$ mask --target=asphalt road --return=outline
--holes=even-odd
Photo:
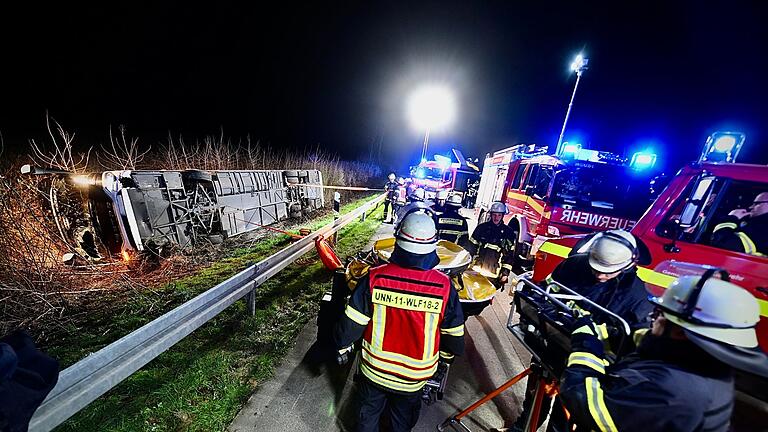
[[[356,412],[354,382],[354,365],[343,367],[314,364],[307,354],[317,335],[317,325],[312,319],[302,331],[289,355],[280,366],[272,379],[262,385],[251,397],[229,428],[233,432],[258,432],[353,431]],[[513,376],[524,370],[531,357],[506,328],[510,299],[505,291],[499,294],[492,305],[476,317],[471,317],[466,324],[466,353],[451,366],[445,399],[429,406],[423,406],[421,416],[415,431],[435,431],[437,425],[499,386]],[[464,420],[471,430],[489,430],[511,424],[519,412],[525,385],[523,381],[479,408]],[[392,225],[383,225],[371,241],[392,235]]]

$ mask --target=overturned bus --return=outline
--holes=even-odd
[[[202,241],[217,243],[228,237],[238,235],[292,217],[300,217],[324,206],[322,174],[317,170],[226,170],[212,171],[190,170],[122,170],[83,175],[25,165],[22,169],[23,174],[52,174],[51,199],[53,217],[63,237],[85,258],[97,259],[106,256],[121,255],[125,260],[138,252],[172,246],[183,248]],[[73,199],[73,195],[78,195],[83,204],[81,212],[63,209],[64,203]]]

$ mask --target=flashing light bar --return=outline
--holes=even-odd
[[[561,157],[566,158],[573,158],[580,152],[582,148],[582,144],[575,143],[571,144],[566,142],[563,146],[561,153]]]
[[[643,170],[652,168],[655,164],[657,159],[657,155],[652,153],[644,152],[636,152],[632,157],[630,164],[630,168],[637,170]]]
[[[718,131],[709,136],[704,147],[704,149],[700,157],[699,162],[709,161],[714,162],[734,163],[742,146],[743,146],[746,137],[744,133],[738,132],[724,132]]]
[[[418,168],[415,173],[415,177],[420,179],[424,179],[426,176],[426,174],[424,168]]]
[[[450,167],[452,163],[452,159],[445,156],[437,154],[434,154],[434,159],[440,167],[444,170]]]

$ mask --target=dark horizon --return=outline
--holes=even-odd
[[[589,8],[570,3],[543,6],[498,4],[489,5],[449,4],[441,2],[406,6],[393,4],[329,6],[315,4],[279,11],[259,7],[219,3],[208,8],[195,5],[102,5],[92,8],[62,4],[3,14],[2,37],[6,65],[0,127],[7,148],[21,150],[29,138],[44,139],[46,111],[77,137],[83,147],[104,143],[110,126],[126,125],[128,133],[153,147],[170,133],[193,139],[222,131],[234,140],[247,136],[273,146],[298,149],[319,147],[348,159],[365,159],[372,155],[371,144],[381,143],[381,164],[402,170],[419,158],[422,135],[410,129],[403,116],[406,94],[421,81],[439,81],[454,87],[459,101],[458,119],[450,133],[432,135],[430,153],[445,153],[454,145],[473,158],[520,142],[555,145],[576,76],[567,71],[572,57],[582,50],[590,59],[590,67],[580,84],[566,136],[593,148],[630,153],[652,146],[670,171],[696,156],[708,133],[721,128],[744,130],[748,137],[740,161],[768,163],[765,147],[768,92],[764,80],[768,35],[763,25],[767,17],[758,3],[683,3],[630,6],[607,3]]]

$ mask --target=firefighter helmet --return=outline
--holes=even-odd
[[[462,199],[460,195],[456,194],[451,194],[446,201],[446,205],[448,206],[457,207],[461,207],[462,205]]]
[[[637,262],[637,241],[631,233],[623,230],[611,230],[597,234],[588,246],[589,258],[589,264],[595,271],[605,274],[610,274],[629,269]]]
[[[490,206],[489,213],[496,213],[507,214],[507,209],[506,205],[501,202],[495,202]]]
[[[649,300],[661,309],[666,319],[685,329],[687,333],[693,333],[718,342],[740,347],[753,348],[758,345],[755,328],[760,318],[760,310],[756,299],[746,290],[728,281],[704,276],[683,276],[676,279],[660,297],[653,297]]]
[[[418,188],[414,190],[413,190],[409,196],[410,201],[418,201],[422,202],[425,201],[426,197],[426,193],[424,189],[422,188]]]
[[[398,184],[400,185],[404,185],[405,183],[405,179],[403,177],[399,177],[397,180]]]
[[[396,178],[396,175],[394,173],[390,173],[388,176],[388,180],[391,182],[394,182]]]
[[[433,218],[425,212],[421,211],[418,211],[407,214],[397,227],[395,233],[396,245],[408,252],[421,255],[432,253],[436,251],[436,244],[438,240],[436,227]]]

